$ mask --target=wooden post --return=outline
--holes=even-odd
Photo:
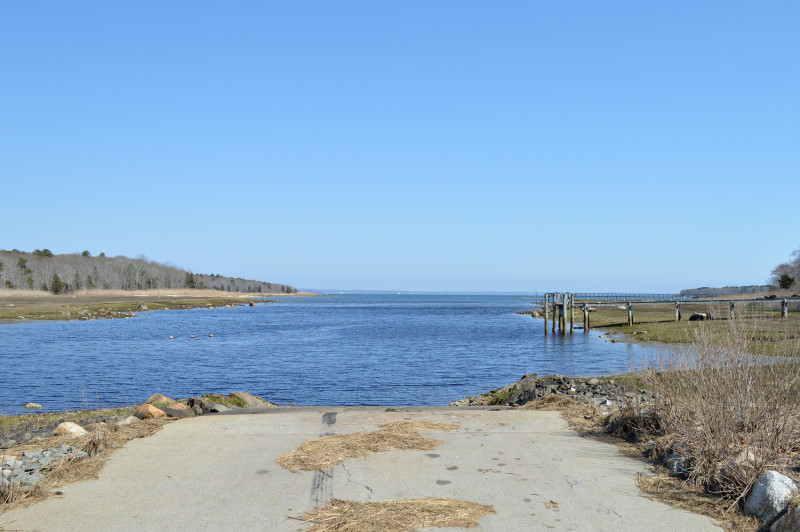
[[[632,303],[628,302],[627,306],[628,318],[628,325],[631,326],[634,324],[633,320],[633,316]]]
[[[589,331],[589,317],[588,304],[584,303],[583,305],[584,321],[584,333],[588,333]]]
[[[570,334],[574,334],[574,302],[570,296]]]
[[[676,302],[676,321],[681,321],[681,317],[680,302]]]
[[[567,312],[567,308],[566,299],[562,303],[561,308],[560,331],[562,335],[566,335],[566,326]]]
[[[549,316],[548,303],[549,296],[546,292],[544,299],[544,331],[545,337],[548,333],[548,329],[549,325],[548,320]]]
[[[730,309],[729,313],[730,317],[731,320],[735,319],[735,303],[734,301],[730,301]]]
[[[783,318],[788,318],[788,302],[786,298],[782,298],[781,314]]]
[[[553,312],[552,331],[554,335],[556,332],[557,321],[559,320],[558,313],[558,306],[555,302],[555,297],[553,300]]]

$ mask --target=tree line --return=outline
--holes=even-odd
[[[28,252],[17,250],[0,250],[0,290],[39,290],[60,294],[86,290],[105,289],[130,290],[183,288],[198,289],[212,289],[231,292],[270,293],[296,293],[296,288],[286,285],[226,276],[218,274],[199,274],[171,265],[149,260],[142,255],[136,258],[122,256],[108,257],[103,252],[95,256],[88,250],[72,254],[54,254],[46,248]]]

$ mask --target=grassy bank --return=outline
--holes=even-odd
[[[729,303],[725,301],[718,304],[703,304],[681,303],[682,321],[676,321],[674,304],[660,305],[634,306],[634,326],[627,325],[627,311],[613,306],[605,307],[596,307],[590,314],[590,328],[595,329],[603,329],[627,335],[638,341],[649,341],[673,344],[693,344],[699,332],[708,331],[713,334],[722,335],[728,334],[731,327],[729,315]],[[781,318],[779,309],[774,308],[775,304],[771,303],[771,307],[763,307],[741,304],[736,306],[736,317],[733,321],[744,325],[740,340],[746,340],[752,353],[762,355],[779,356],[792,351],[800,336],[800,312],[790,310],[788,318]],[[710,314],[714,319],[710,321],[689,321],[689,317],[695,312]],[[582,325],[582,312],[576,312],[576,326]]]
[[[232,293],[209,290],[176,289],[156,291],[122,291],[100,290],[62,295],[54,295],[46,292],[34,291],[0,291],[0,321],[101,319],[130,317],[134,312],[165,310],[246,305],[254,298],[266,298],[278,296],[270,294]],[[306,296],[311,294],[294,294],[290,297]],[[281,293],[280,298],[289,296]]]

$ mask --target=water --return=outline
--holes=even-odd
[[[543,336],[543,321],[516,312],[530,309],[531,298],[500,296],[341,295],[318,298],[287,298],[280,303],[245,307],[141,313],[133,319],[9,324],[0,326],[0,414],[22,413],[21,405],[32,400],[53,411],[135,404],[158,392],[174,397],[245,390],[280,404],[311,405],[443,405],[467,395],[476,395],[518,380],[525,373],[584,375],[598,375],[628,370],[645,352],[638,344],[608,342],[599,338],[601,332]]]

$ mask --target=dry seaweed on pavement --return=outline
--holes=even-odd
[[[418,499],[372,502],[361,502],[333,499],[329,505],[305,512],[298,520],[315,525],[307,532],[406,532],[428,527],[454,527],[475,528],[482,517],[495,513],[494,507],[464,500],[437,498]]]
[[[322,437],[302,443],[296,450],[278,457],[275,463],[293,472],[303,470],[324,472],[349,458],[368,455],[393,449],[410,450],[431,450],[443,442],[419,436],[419,432],[446,431],[457,429],[459,425],[426,422],[398,421],[379,425],[379,429],[375,431],[331,435]]]

